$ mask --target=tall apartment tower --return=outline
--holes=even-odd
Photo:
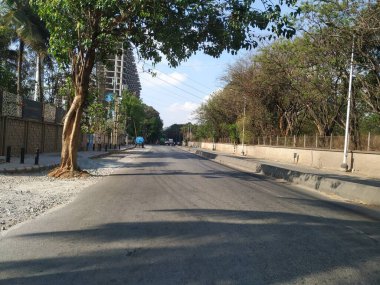
[[[132,50],[129,48],[121,47],[118,53],[108,59],[107,65],[102,65],[100,69],[104,75],[104,93],[113,93],[121,96],[123,90],[127,89],[128,90],[135,94],[135,96],[140,97],[141,86],[134,57]]]

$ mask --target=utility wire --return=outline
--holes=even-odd
[[[203,100],[204,98],[198,96],[193,93],[190,92],[184,89],[179,87],[168,81],[159,77],[154,77],[154,78],[159,80],[169,85],[170,85],[175,88],[181,90],[181,91],[186,93],[196,98]],[[148,73],[142,69],[143,68],[139,68],[143,71],[142,72]],[[179,97],[183,98],[182,96]],[[172,93],[175,94],[177,93]]]
[[[170,94],[168,95],[174,95],[182,99],[184,99],[184,96],[182,95],[180,95],[167,88],[166,86],[160,86],[159,88],[164,90]],[[192,100],[194,99],[190,99],[188,100]],[[151,79],[150,79],[151,81],[153,80]],[[165,98],[167,98],[166,96]]]
[[[199,89],[184,82],[179,81],[179,80],[171,75],[164,72],[160,70],[159,70],[152,65],[147,63],[147,65],[151,66],[153,68],[157,71],[179,82],[180,82],[185,85],[203,94],[206,91],[203,91]],[[203,84],[196,81],[190,77],[188,77],[189,80],[194,82],[199,85],[203,87],[201,88],[207,88],[205,89],[211,90],[210,87],[207,86]],[[211,93],[213,91],[208,91],[206,92]]]

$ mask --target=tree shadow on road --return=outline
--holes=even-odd
[[[38,232],[18,237],[21,247],[25,248],[25,256],[22,260],[4,261],[0,263],[0,284],[281,284],[321,284],[379,284],[380,243],[356,229],[365,226],[380,229],[380,223],[360,220],[348,220],[280,212],[269,212],[208,209],[164,209],[152,212],[155,221],[143,222],[110,223],[82,230],[72,230],[57,232]],[[55,248],[47,257],[28,254],[28,246],[42,245],[48,246],[52,243],[61,244],[65,251]],[[54,253],[62,255],[54,257]]]

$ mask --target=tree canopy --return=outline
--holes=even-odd
[[[378,132],[379,126],[373,127],[380,122],[380,94],[380,53],[379,46],[380,20],[380,4],[376,1],[349,1],[334,0],[330,1],[305,1],[302,7],[301,19],[296,24],[304,31],[292,39],[280,39],[261,47],[256,53],[237,62],[228,69],[224,78],[225,86],[198,109],[197,113],[199,119],[198,136],[222,141],[229,137],[227,125],[235,125],[240,134],[242,130],[243,102],[246,97],[246,137],[268,136],[313,135],[326,136],[343,134],[345,123],[351,52],[354,45],[354,77],[351,119],[351,132],[354,148],[361,144],[360,136],[369,131]]]
[[[60,0],[32,0],[42,18],[46,23],[50,33],[50,49],[54,56],[62,62],[70,63],[74,55],[80,52],[96,49],[100,56],[105,56],[111,51],[116,51],[117,45],[121,42],[128,41],[136,47],[143,58],[159,62],[164,55],[168,60],[171,66],[175,66],[196,52],[201,51],[212,56],[218,56],[225,50],[235,54],[241,48],[249,49],[257,46],[258,34],[256,29],[265,30],[289,37],[294,34],[295,30],[291,25],[290,19],[281,13],[281,5],[294,5],[296,1],[292,0],[282,0],[273,4],[268,1],[262,1],[263,7],[258,8],[254,7],[256,1],[252,0],[240,1],[233,0],[219,1],[178,0],[166,1],[151,0],[147,1],[88,0],[82,1]]]
[[[77,144],[80,128],[80,122],[89,91],[90,77],[95,61],[105,59],[109,54],[116,53],[120,44],[133,45],[142,58],[158,63],[164,56],[171,66],[176,66],[198,51],[216,57],[226,50],[233,54],[242,48],[249,49],[256,47],[259,39],[266,36],[256,33],[257,30],[267,30],[271,35],[275,34],[290,37],[295,33],[290,17],[282,12],[281,5],[293,6],[297,0],[280,0],[275,3],[265,0],[261,1],[261,6],[257,7],[254,0],[237,1],[233,0],[218,1],[180,0],[161,1],[151,0],[144,1],[94,0],[75,1],[69,0],[32,0],[31,2],[44,22],[50,34],[50,52],[62,64],[71,65],[72,80],[75,91],[75,96],[65,119],[63,134],[62,158],[60,167],[51,174],[55,177],[68,172],[74,173],[78,168],[76,160]],[[293,10],[290,15],[297,14],[298,10]]]

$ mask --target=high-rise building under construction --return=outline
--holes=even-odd
[[[105,93],[103,94],[114,94],[117,96],[121,96],[122,92],[126,89],[132,92],[135,96],[140,97],[141,86],[134,57],[133,52],[131,48],[121,47],[118,52],[107,60],[107,64],[102,64],[98,65],[97,71],[99,75],[103,78],[101,85],[103,85],[98,88]]]

